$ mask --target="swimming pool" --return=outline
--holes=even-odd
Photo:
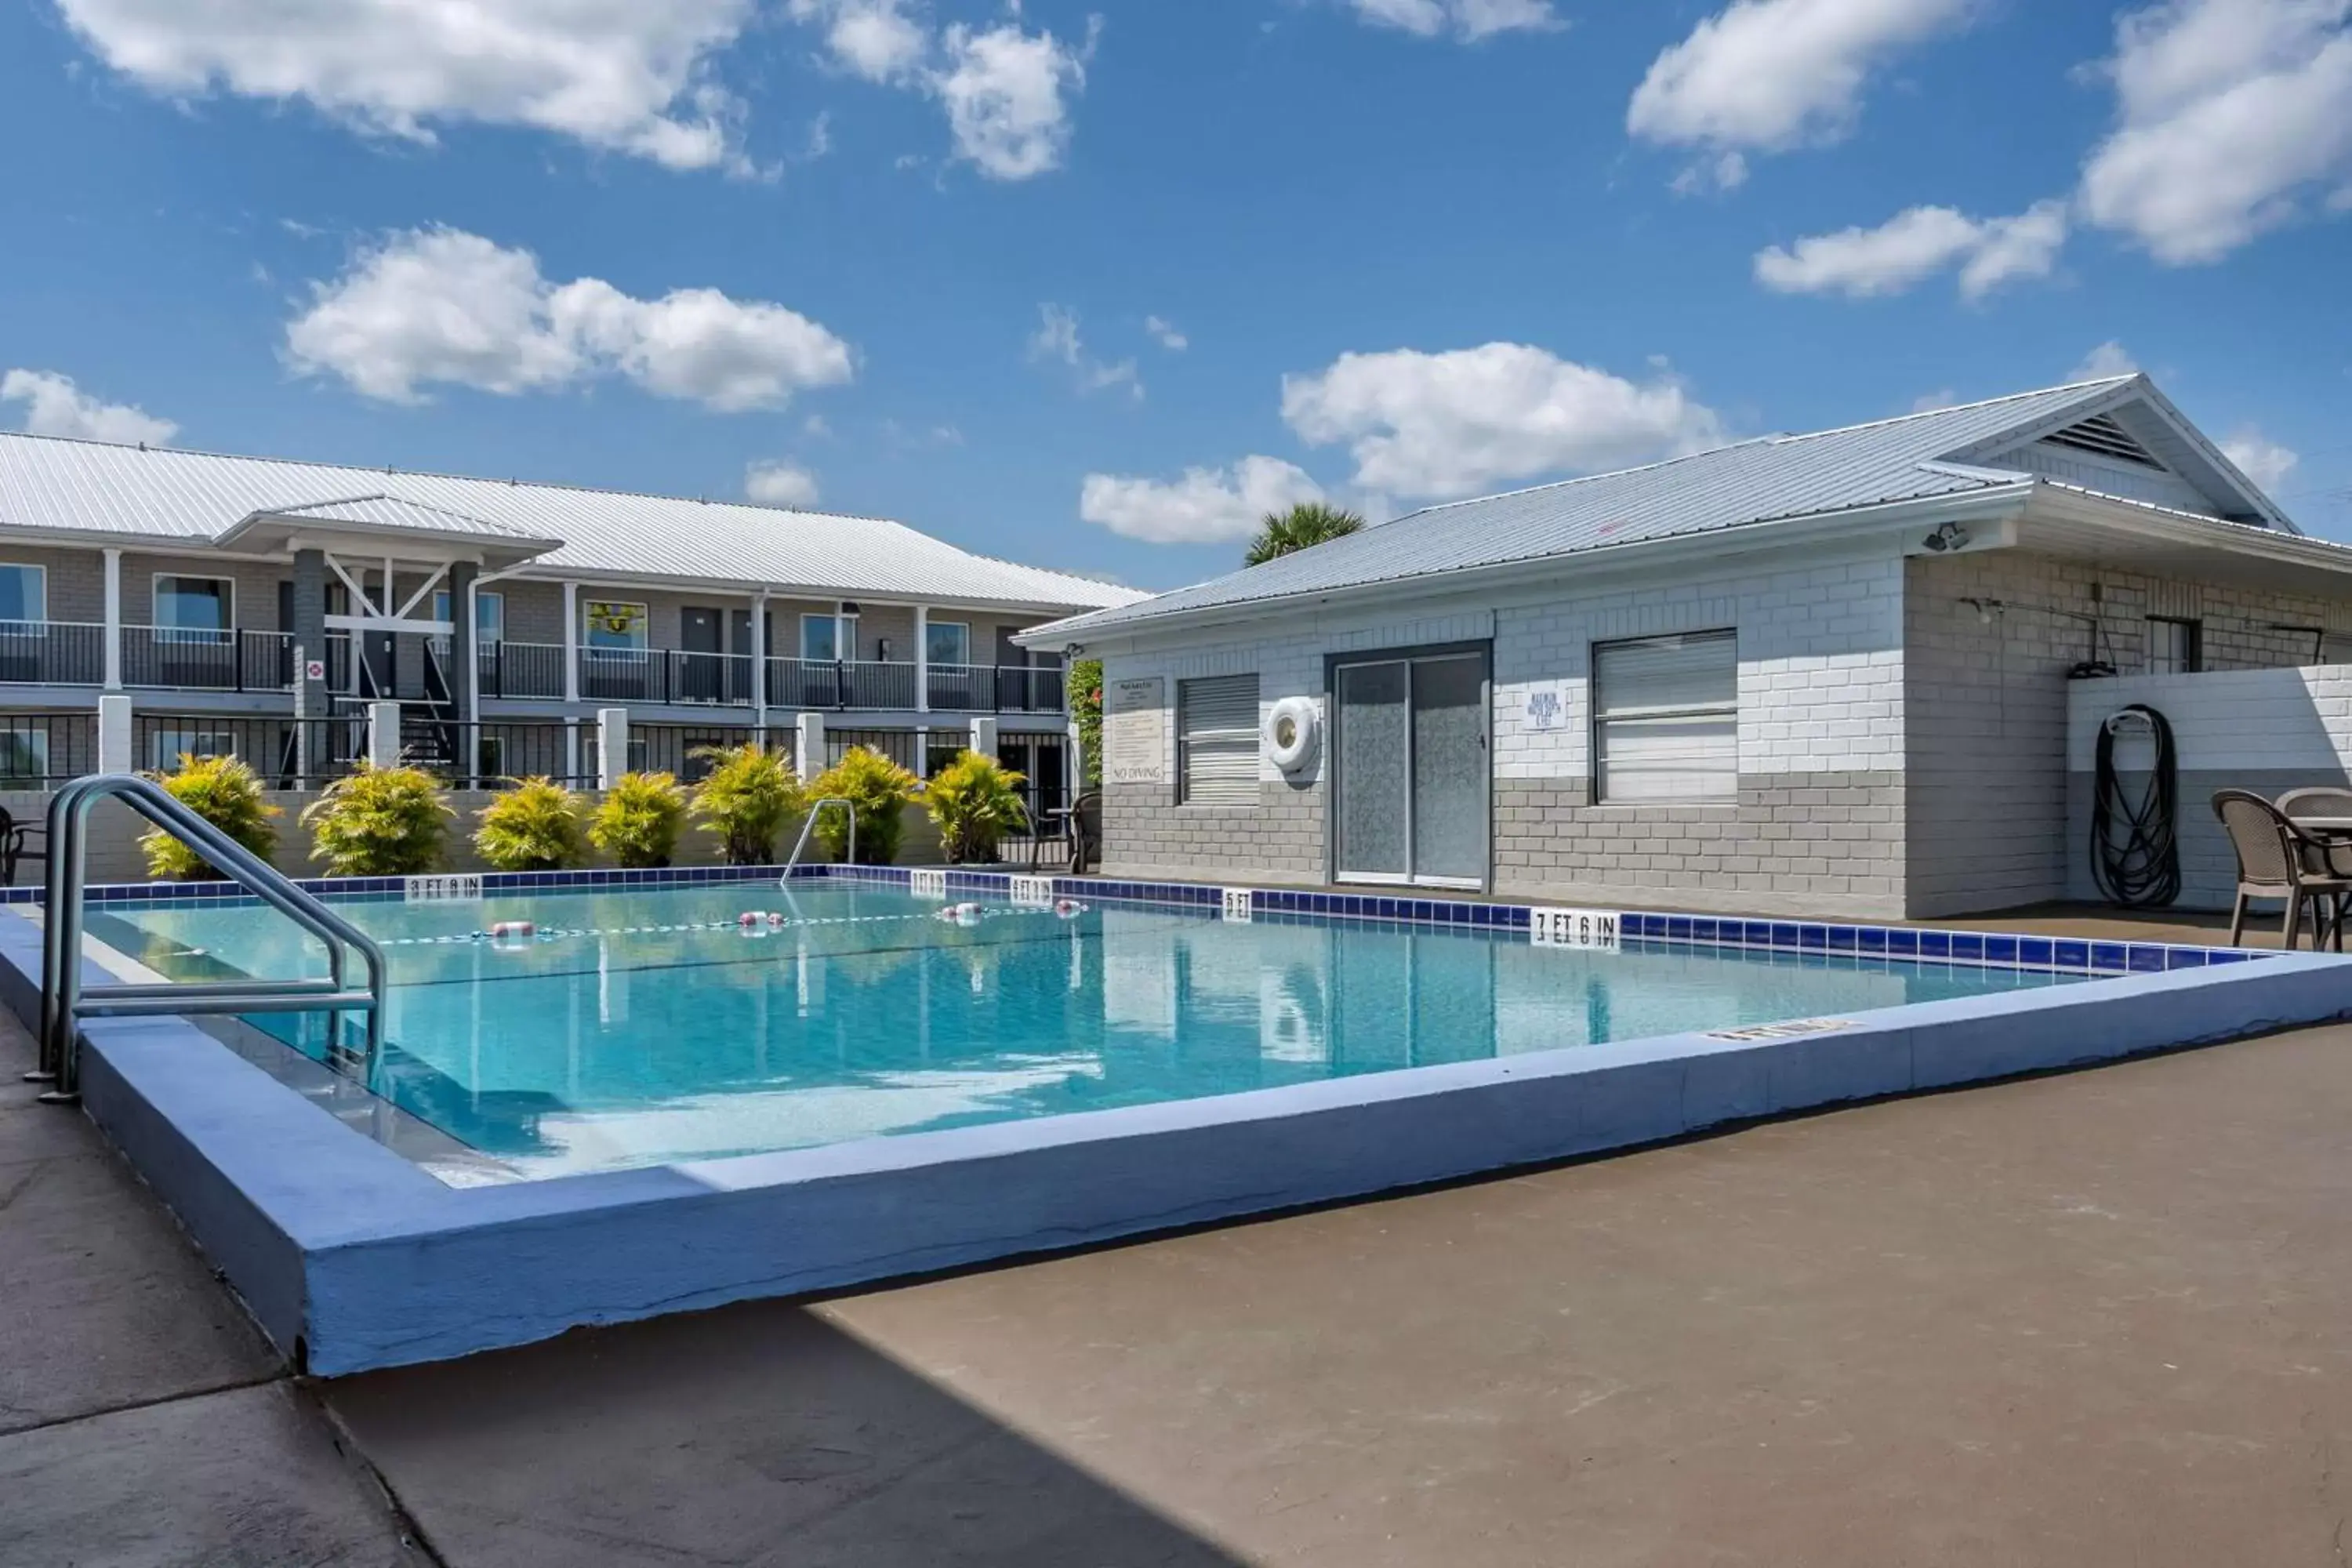
[[[542,1177],[718,1158],[1234,1093],[1659,1036],[1868,1015],[1889,1007],[2083,983],[2087,973],[1637,940],[1611,952],[1533,946],[1525,929],[1354,920],[1228,923],[1215,908],[1094,902],[1079,910],[1014,906],[1004,894],[954,894],[962,922],[899,886],[812,880],[494,897],[479,903],[349,900],[341,911],[386,947],[392,996],[375,1092],[519,1176]],[[164,975],[289,977],[322,971],[322,954],[283,919],[258,904],[212,901],[99,908],[91,932]],[[327,1054],[323,1019],[256,1018],[315,1058]],[[518,921],[536,928],[529,940],[491,941],[488,931]],[[747,908],[774,918],[744,928]]]
[[[91,1017],[79,1027],[81,1106],[168,1205],[291,1362],[328,1375],[459,1356],[588,1325],[857,1285],[1628,1148],[1740,1121],[2352,1016],[2352,962],[2344,958],[1629,911],[1617,916],[1347,893],[931,873],[805,867],[784,887],[772,872],[572,873],[483,879],[487,900],[407,903],[397,879],[313,885],[391,942],[390,1040],[374,1095],[323,1065],[324,1034],[293,1035],[312,1055],[245,1026],[173,1017]],[[92,965],[299,973],[304,951],[233,890],[142,887],[92,895]],[[24,1019],[39,1013],[40,928],[0,914],[0,1001]],[[509,952],[477,933],[515,918],[540,928]],[[966,924],[938,921],[940,898],[982,906]],[[1059,896],[1091,906],[1072,920],[1028,905]],[[782,918],[743,935],[737,916],[754,908]]]

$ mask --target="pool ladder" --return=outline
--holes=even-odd
[[[48,848],[39,1064],[26,1079],[53,1086],[38,1098],[46,1103],[73,1104],[79,1100],[79,1020],[89,1017],[313,1012],[329,1013],[331,1053],[341,1047],[334,1015],[355,1010],[367,1016],[362,1081],[372,1086],[383,1047],[385,982],[384,957],[376,943],[321,902],[147,778],[132,773],[106,773],[79,778],[58,791],[47,811]],[[84,985],[82,979],[88,817],[100,799],[116,799],[197,851],[206,863],[320,940],[326,948],[329,973],[323,979]],[[367,971],[364,989],[348,984],[349,955],[355,951]]]
[[[785,865],[780,881],[788,885],[814,829],[821,813],[826,806],[838,806],[847,813],[849,828],[845,853],[845,863],[855,865],[856,847],[856,811],[853,802],[844,797],[825,797],[811,804],[806,819],[793,848]]]

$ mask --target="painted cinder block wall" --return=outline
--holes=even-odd
[[[1262,763],[1257,805],[1208,808],[1174,804],[1176,683],[1198,676],[1258,672],[1262,710],[1285,695],[1323,696],[1325,655],[1490,639],[1494,663],[1494,889],[1507,896],[1585,905],[1934,919],[2086,895],[2085,827],[2074,820],[2068,757],[2070,670],[2093,654],[2131,673],[2145,670],[2147,616],[2200,619],[2208,668],[2275,670],[2309,661],[2318,634],[2352,632],[2352,602],[2221,586],[2016,549],[1907,558],[1889,549],[1777,567],[1763,564],[1645,586],[1577,587],[1572,574],[1476,605],[1367,617],[1286,612],[1283,636],[1253,640],[1235,628],[1187,646],[1102,648],[1107,678],[1163,675],[1169,709],[1159,719],[1171,780],[1166,787],[1105,787],[1106,871],[1114,875],[1318,884],[1327,880],[1327,756],[1293,777]],[[1588,680],[1595,641],[1728,626],[1740,635],[1740,784],[1736,805],[1620,807],[1593,801]],[[1556,731],[1528,729],[1527,693],[1550,680],[1566,682],[1569,715]]]
[[[2210,803],[2214,790],[2244,787],[2270,798],[2304,785],[2352,785],[2352,666],[2336,665],[2168,676],[2146,676],[2074,683],[2068,694],[2068,838],[2079,849],[2070,859],[2070,897],[2095,898],[2088,852],[2098,732],[2109,717],[2129,704],[2145,704],[2163,713],[2173,730],[2179,774],[2179,830],[2183,875],[2182,910],[2228,909],[2236,886],[2234,858]],[[2116,763],[2135,795],[2150,752],[2147,742],[2128,731],[2116,740]],[[2275,915],[2276,903],[2259,906]]]
[[[2069,808],[2069,710],[2080,685],[2068,673],[2094,654],[2127,675],[2146,674],[2146,617],[2167,615],[2200,620],[2208,670],[2278,670],[2312,662],[2317,633],[2352,627],[2352,603],[2137,574],[2108,565],[2016,550],[1908,561],[1905,579],[1908,912],[1918,919],[1976,912],[2087,895],[2086,822],[2078,832]]]

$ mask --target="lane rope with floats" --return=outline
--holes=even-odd
[[[746,910],[728,920],[603,928],[541,928],[530,921],[502,921],[478,931],[444,935],[383,938],[379,944],[388,947],[488,944],[503,952],[518,952],[564,940],[665,934],[689,934],[733,931],[745,935],[771,935],[782,931],[893,923],[934,920],[970,928],[986,920],[1015,916],[1046,916],[1067,921],[1086,913],[1088,907],[1079,900],[1063,898],[1047,907],[1034,909],[961,903],[922,913],[859,916],[793,917],[782,911]]]

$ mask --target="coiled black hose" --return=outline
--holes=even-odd
[[[2129,908],[2158,908],[2171,905],[2182,889],[2177,825],[2178,795],[2177,764],[2173,732],[2162,713],[2144,704],[2131,704],[2120,711],[2145,719],[2152,733],[2155,753],[2145,784],[2132,799],[2114,764],[2115,733],[2112,721],[2102,725],[2096,741],[2096,771],[2091,831],[2093,872],[2101,891],[2112,903]]]

